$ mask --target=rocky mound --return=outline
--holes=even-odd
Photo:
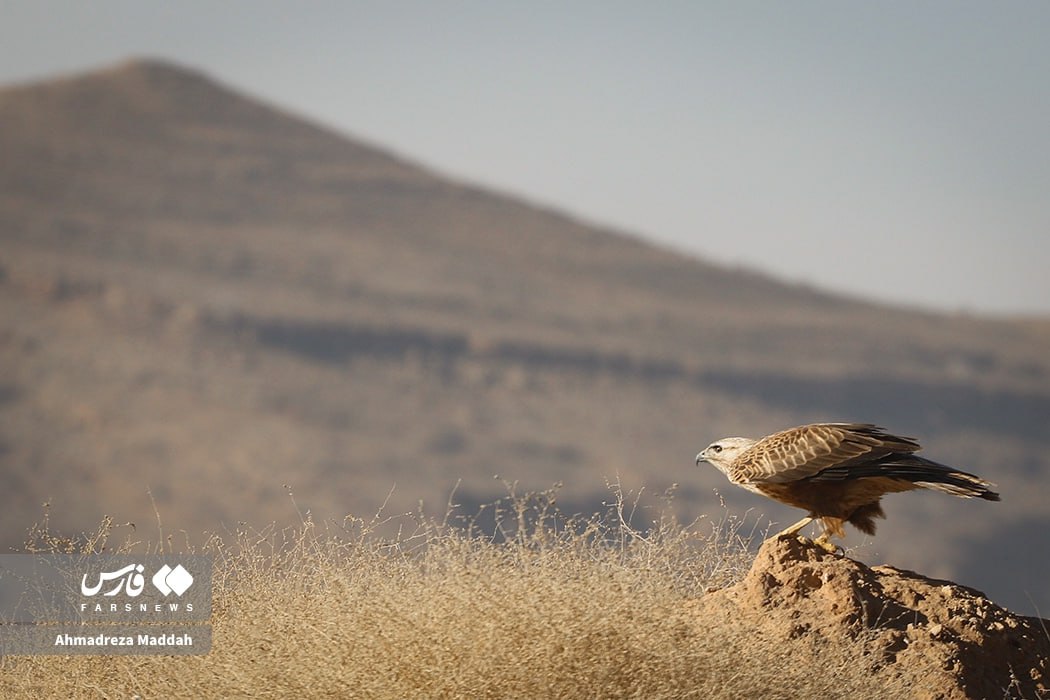
[[[743,633],[782,644],[786,652],[820,672],[822,660],[839,664],[843,658],[867,666],[874,679],[884,681],[887,687],[910,688],[913,697],[934,699],[1023,697],[1050,698],[1050,620],[1016,615],[990,601],[980,591],[887,566],[869,567],[848,558],[833,555],[793,539],[772,539],[763,544],[747,577],[736,585],[710,593],[696,602],[698,618],[706,624],[728,624]],[[857,651],[844,656],[842,649],[848,647]]]

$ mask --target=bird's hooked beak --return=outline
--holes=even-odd
[[[705,451],[701,451],[701,452],[697,454],[695,459],[695,463],[698,467],[702,462],[707,462],[707,459],[705,455]]]

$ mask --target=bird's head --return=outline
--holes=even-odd
[[[724,473],[730,464],[742,453],[756,443],[754,439],[740,437],[727,437],[714,442],[696,455],[696,462],[697,466],[702,462],[710,463]]]

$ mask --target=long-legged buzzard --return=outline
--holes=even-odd
[[[939,490],[956,496],[998,501],[1001,497],[991,489],[994,485],[973,475],[915,455],[921,446],[914,439],[892,435],[876,425],[848,423],[821,423],[801,426],[778,432],[758,440],[736,437],[719,439],[697,454],[696,463],[708,462],[725,474],[732,483],[786,504],[809,511],[808,516],[779,534],[793,536],[814,518],[822,521],[824,532],[815,543],[833,552],[830,536],[844,537],[844,523],[848,522],[866,534],[875,534],[875,518],[885,517],[879,501],[884,494],[923,488]]]

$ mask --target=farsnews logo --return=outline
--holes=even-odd
[[[139,636],[189,635],[195,640],[190,653],[206,653],[209,642],[214,562],[212,556],[171,552],[149,553],[104,552],[75,554],[35,553],[0,554],[0,657],[20,649],[29,653],[89,653],[63,644],[55,646],[56,635],[85,636],[94,640],[99,634],[132,638],[137,641],[131,651],[119,646],[104,653],[146,653],[153,643],[144,646]],[[174,647],[157,646],[168,654]]]
[[[96,585],[88,586],[88,574],[83,575],[81,583],[81,593],[85,596],[96,596],[108,583],[117,582],[109,589],[102,593],[103,596],[115,596],[123,590],[130,597],[138,597],[145,589],[144,566],[140,564],[130,564],[115,571],[100,573]],[[180,563],[174,568],[164,563],[150,579],[154,587],[165,597],[173,593],[180,597],[192,586],[194,578]]]
[[[179,598],[192,585],[194,578],[180,563],[173,569],[165,563],[152,578],[153,585],[166,597],[174,592]]]
[[[140,564],[131,564],[116,571],[100,573],[97,585],[88,587],[87,581],[88,575],[84,574],[81,584],[81,593],[86,596],[93,596],[99,593],[106,583],[116,580],[117,584],[111,589],[102,594],[106,596],[115,596],[124,588],[128,596],[136,597],[142,593],[144,586],[144,579],[142,574],[144,567]]]

